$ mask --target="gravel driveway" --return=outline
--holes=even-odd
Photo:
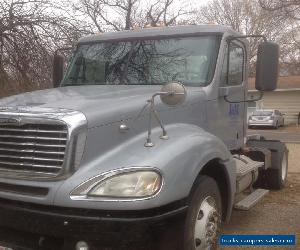
[[[287,127],[282,127],[278,129],[277,130],[268,128],[260,129],[248,129],[247,133],[250,135],[259,134],[263,136],[267,139],[279,140],[283,142],[288,143],[300,144],[300,127],[294,126],[291,126]]]
[[[277,191],[272,191],[262,201],[249,211],[234,211],[231,220],[228,224],[223,226],[222,231],[223,234],[296,234],[297,247],[293,249],[300,249],[300,144],[287,144],[290,152],[289,159],[289,168],[288,181],[286,186],[283,190]],[[236,249],[291,249],[291,247],[270,247],[272,246],[264,247],[220,247],[220,249],[229,249],[227,250]]]

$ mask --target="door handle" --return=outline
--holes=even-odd
[[[241,91],[244,92],[244,90],[243,85],[239,85],[237,86],[233,86],[223,87],[219,87],[219,96],[224,97],[222,96],[227,96],[231,94],[241,93]]]

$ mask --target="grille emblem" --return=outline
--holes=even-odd
[[[19,118],[0,118],[0,125],[15,125],[20,126],[21,124],[21,119]]]

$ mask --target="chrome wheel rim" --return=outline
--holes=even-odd
[[[220,221],[220,216],[217,210],[215,200],[211,196],[207,196],[201,203],[198,210],[197,215],[195,222],[194,229],[194,245],[196,250],[203,250],[203,249],[207,250],[212,249],[217,240],[218,233]]]
[[[281,174],[282,172],[282,181],[285,181],[287,173],[287,162],[286,153],[284,153],[283,156],[281,170],[282,168]]]

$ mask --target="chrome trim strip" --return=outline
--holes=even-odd
[[[62,138],[48,137],[32,136],[11,135],[2,135],[4,134],[0,135],[0,138],[12,138],[21,139],[25,138],[26,139],[43,140],[51,140],[64,141],[68,140],[66,138]]]
[[[19,149],[5,148],[1,148],[0,146],[0,151],[14,152],[21,153],[31,153],[44,154],[48,154],[52,155],[51,154],[59,155],[63,155],[66,153],[59,151],[47,151],[35,150]]]
[[[14,162],[4,161],[0,160],[0,164],[7,165],[26,166],[30,167],[45,168],[57,169],[61,169],[63,168],[59,166],[47,165],[36,164],[28,163],[22,163]],[[11,169],[10,169],[8,170],[15,171]],[[33,172],[35,172],[34,170]]]
[[[4,131],[21,132],[25,132],[42,133],[56,133],[65,134],[69,133],[67,131],[59,130],[45,130],[29,129],[15,129],[9,128],[3,129],[5,128],[0,128],[0,131]]]
[[[0,142],[0,145],[12,145],[19,146],[17,145],[32,146],[47,147],[54,147],[64,148],[67,146],[65,145],[53,144],[49,144],[33,143],[24,143],[8,142]]]
[[[36,171],[35,172],[31,171],[23,170],[0,170],[0,175],[6,175],[4,176],[10,178],[14,178],[18,177],[18,179],[25,179],[25,177],[28,181],[28,177],[34,177],[43,178],[41,177],[47,178],[51,177],[52,178],[57,176],[57,174],[55,173],[48,173]]]
[[[24,156],[7,155],[0,154],[0,158],[6,158],[15,159],[19,159],[23,160],[24,159],[28,160],[45,161],[64,162],[63,161],[63,159],[53,158],[42,158],[38,157]]]

